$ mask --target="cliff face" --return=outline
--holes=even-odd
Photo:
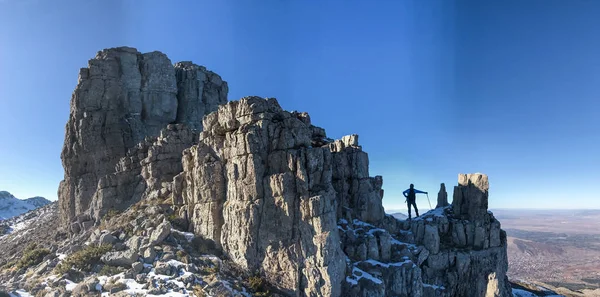
[[[401,221],[385,214],[382,204],[382,176],[370,177],[368,156],[358,143],[358,135],[348,135],[337,141],[327,138],[325,129],[312,125],[309,114],[284,111],[276,100],[249,96],[226,104],[227,84],[217,75],[189,62],[176,63],[174,67],[162,53],[141,54],[129,47],[101,51],[80,74],[80,80],[73,97],[62,157],[66,175],[59,188],[60,211],[72,232],[90,231],[110,209],[124,210],[137,201],[158,201],[179,217],[178,225],[211,242],[238,267],[247,272],[256,272],[288,296],[511,296],[507,278],[506,235],[500,228],[500,224],[487,209],[489,188],[487,176],[480,174],[460,175],[451,206],[447,204],[445,188],[439,193],[439,207],[413,220]],[[150,240],[144,251],[132,249],[132,253],[146,254],[154,242]],[[164,235],[172,228],[164,222]]]
[[[61,156],[65,174],[58,191],[60,209],[64,223],[69,223],[77,216],[87,213],[100,179],[117,171],[115,167],[128,151],[143,141],[147,136],[156,137],[161,129],[172,123],[182,123],[196,129],[201,129],[202,116],[216,109],[218,104],[225,104],[228,89],[226,83],[217,75],[200,66],[185,62],[173,65],[166,55],[156,52],[142,54],[133,48],[121,47],[99,51],[95,58],[90,60],[88,67],[80,70],[78,83],[72,97],[70,117],[66,127],[65,140]],[[106,180],[100,187],[107,188],[115,185],[106,185]]]
[[[382,177],[369,177],[368,158],[358,144],[358,138],[355,134],[336,141],[327,138],[323,129],[312,125],[307,114],[283,111],[275,100],[250,97],[226,104],[206,117],[199,144],[184,151],[183,172],[174,178],[172,198],[181,209],[180,215],[190,221],[190,230],[217,243],[239,265],[245,269],[262,272],[268,280],[291,295],[346,296],[510,296],[507,279],[506,237],[499,223],[487,210],[488,188],[487,175],[459,175],[459,184],[454,191],[454,203],[450,206],[443,206],[412,221],[400,221],[384,215],[382,203]]]
[[[368,175],[368,159],[358,146],[356,135],[329,144],[323,129],[312,125],[307,114],[283,111],[275,99],[266,100],[256,97],[248,97],[219,107],[218,111],[205,117],[199,144],[185,151],[183,159],[184,172],[175,178],[173,200],[183,207],[181,214],[188,219],[194,232],[217,242],[236,263],[245,269],[263,272],[269,281],[278,285],[291,295],[339,296],[345,272],[345,261],[340,246],[336,222],[338,215],[357,217],[374,223],[384,218],[381,203],[381,177],[371,179]]]

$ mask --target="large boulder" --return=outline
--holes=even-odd
[[[134,262],[137,262],[139,256],[138,253],[132,250],[124,250],[126,251],[121,251],[109,252],[105,254],[101,257],[101,261],[106,265],[126,267],[127,268],[131,267]]]
[[[168,237],[171,231],[172,226],[171,226],[170,222],[169,222],[165,220],[165,221],[158,225],[155,230],[151,233],[150,238],[150,244],[153,245],[160,243]]]

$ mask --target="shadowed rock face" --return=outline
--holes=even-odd
[[[89,215],[94,222],[98,222],[106,214],[109,209],[123,211],[132,204],[143,199],[168,198],[171,194],[171,182],[174,176],[180,173],[183,169],[181,159],[183,150],[197,143],[198,133],[183,124],[169,124],[165,129],[161,130],[159,137],[147,137],[145,141],[140,143],[128,151],[125,157],[121,158],[117,164],[114,172],[100,178],[97,189],[92,198],[92,202],[89,209]]]
[[[440,189],[438,193],[438,196],[436,208],[448,206],[447,194],[446,190],[445,185],[444,183],[441,183]]]
[[[359,221],[350,222],[344,221],[340,223],[342,246],[352,264],[352,272],[344,286],[345,296],[371,296],[480,297],[507,297],[512,296],[509,282],[506,273],[508,268],[506,234],[500,227],[500,222],[487,210],[488,188],[488,176],[481,174],[461,174],[454,192],[455,199],[451,206],[439,207],[413,220],[399,221],[388,215],[380,226],[366,224]]]
[[[228,89],[226,83],[217,75],[207,70],[203,67],[184,62],[173,65],[166,55],[159,52],[139,53],[136,49],[124,47],[103,50],[97,53],[96,57],[90,60],[88,67],[80,70],[78,83],[72,97],[70,117],[66,127],[65,140],[61,156],[65,174],[58,191],[60,209],[64,224],[71,221],[77,216],[88,211],[100,179],[108,174],[115,172],[115,166],[125,154],[148,136],[159,136],[159,131],[171,123],[181,123],[195,129],[202,129],[202,116],[217,109],[218,104],[225,104]]]

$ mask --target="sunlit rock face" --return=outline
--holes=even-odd
[[[227,85],[218,75],[190,62],[172,63],[164,54],[157,52],[142,54],[130,47],[102,50],[80,73],[79,81],[71,101],[71,114],[67,125],[62,157],[65,175],[59,189],[59,203],[63,223],[73,233],[88,230],[99,222],[110,209],[122,211],[139,200],[157,201],[175,215],[180,225],[211,243],[245,273],[257,273],[287,296],[511,296],[507,277],[506,235],[488,208],[489,185],[487,176],[482,174],[460,174],[454,190],[452,204],[448,205],[446,188],[442,183],[436,209],[412,220],[402,221],[385,214],[382,204],[383,177],[370,177],[368,156],[359,144],[357,135],[348,135],[336,141],[327,137],[324,129],[313,125],[307,113],[285,111],[274,98],[245,97],[237,101],[227,102]],[[173,226],[164,221],[157,237],[167,236]]]
[[[65,139],[61,156],[65,174],[58,191],[61,215],[64,224],[74,221],[75,217],[87,214],[100,179],[117,171],[115,167],[130,149],[134,149],[148,137],[157,137],[162,129],[173,123],[184,124],[195,130],[202,130],[202,117],[227,101],[227,84],[217,75],[200,66],[187,62],[178,63],[174,66],[167,56],[159,52],[141,53],[134,48],[120,47],[102,50],[88,63],[88,67],[80,70],[79,79],[71,100],[70,115],[66,128]],[[114,185],[106,179],[100,187],[112,187],[117,193],[121,187],[116,180]],[[108,196],[120,196],[112,193]]]
[[[205,117],[199,144],[185,151],[183,159],[184,172],[173,179],[173,200],[182,205],[182,216],[188,219],[194,232],[214,241],[240,266],[251,271],[261,271],[266,279],[290,295],[309,296],[340,296],[346,269],[345,256],[341,249],[337,223],[338,215],[358,218],[375,223],[383,219],[381,177],[368,177],[368,158],[358,145],[358,136],[352,135],[337,141],[327,140],[324,129],[312,125],[308,114],[284,111],[275,99],[264,99],[256,97],[246,97],[219,107],[218,111]]]

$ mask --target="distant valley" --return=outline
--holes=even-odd
[[[563,287],[575,292],[585,293],[585,296],[596,296],[600,289],[600,210],[519,210],[498,209],[492,210],[495,216],[501,223],[508,236],[509,279],[536,282],[541,282],[556,287]]]

